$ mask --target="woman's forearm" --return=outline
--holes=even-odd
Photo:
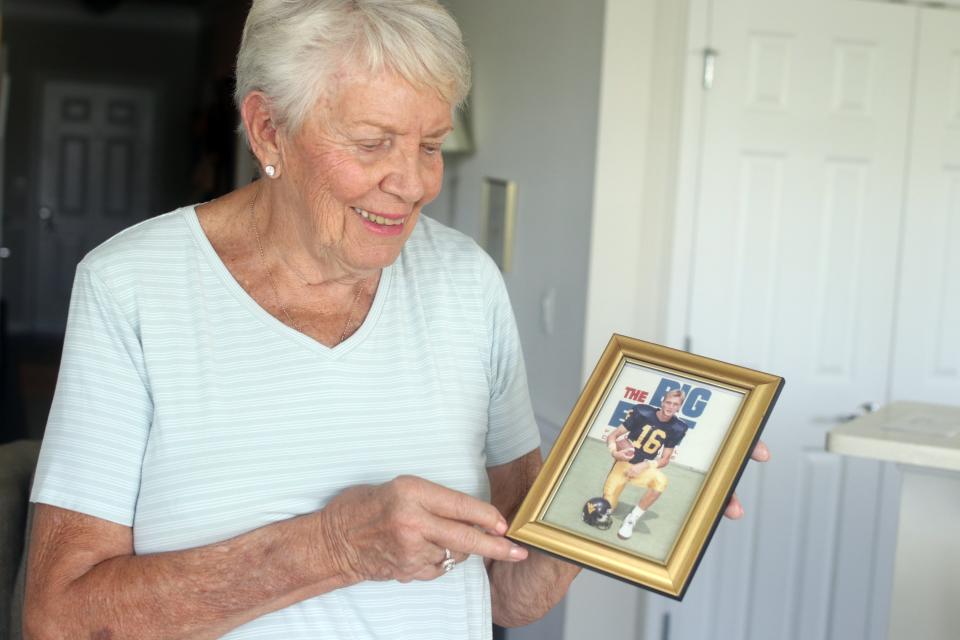
[[[530,550],[529,557],[518,563],[508,563],[497,561],[488,564],[488,574],[491,586],[492,610],[494,622],[505,627],[521,626],[537,620],[548,612],[565,594],[574,577],[580,572],[578,567],[538,552]],[[508,519],[512,519],[532,486],[542,465],[539,448],[515,460],[499,466],[488,468],[493,502]]]
[[[256,617],[350,583],[333,558],[325,554],[322,544],[316,544],[323,514],[313,514],[270,525],[222,542],[187,550],[144,555],[123,554],[98,561],[92,544],[89,567],[56,559],[57,547],[43,543],[44,531],[36,531],[32,549],[44,549],[30,554],[31,572],[24,611],[26,639],[35,640],[50,638],[144,639],[157,638],[214,638]],[[67,512],[56,515],[70,519],[78,515]],[[46,563],[65,569],[43,570]],[[38,504],[38,511],[55,508]]]
[[[488,571],[490,577],[493,619],[496,624],[506,627],[522,626],[539,619],[562,599],[572,581],[580,571],[579,567],[544,554],[531,550],[529,557],[521,563],[492,562]]]
[[[470,553],[506,563],[517,559],[513,544],[499,533],[507,526],[497,509],[481,500],[417,477],[401,476],[382,484],[349,487],[329,501],[321,511],[268,525],[226,541],[182,551],[135,556],[131,528],[50,505],[37,505],[29,563],[25,615],[28,639],[101,638],[105,640],[169,638],[215,638],[252,619],[300,601],[365,580],[432,580],[443,575],[444,548],[462,560]]]

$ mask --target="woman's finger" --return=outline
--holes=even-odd
[[[751,458],[756,461],[764,462],[769,460],[771,456],[770,452],[766,444],[762,441],[758,441],[751,454]]]
[[[744,510],[742,504],[734,492],[724,511],[725,517],[735,520],[741,518],[744,514]],[[769,460],[771,456],[770,452],[766,444],[762,441],[758,441],[751,454],[751,459],[761,462],[765,462]]]
[[[457,566],[466,560],[469,556],[465,554],[452,552],[449,554],[454,563],[453,568],[448,570],[444,568],[444,562],[446,559],[445,549],[438,548],[439,555],[436,563],[427,565],[419,572],[412,579],[423,581],[427,581],[435,579],[447,573],[457,570]]]
[[[500,535],[488,533],[477,526],[472,526],[459,521],[437,517],[427,518],[423,525],[423,534],[426,539],[443,548],[447,548],[455,553],[477,555],[494,560],[517,561],[525,559],[528,554],[526,550]]]
[[[724,513],[725,517],[735,520],[740,518],[745,514],[741,503],[735,493],[734,493],[728,503]]]
[[[421,507],[443,519],[456,520],[498,534],[506,533],[507,527],[506,520],[493,505],[468,495],[420,478],[399,478],[394,482],[410,483],[410,490],[416,491],[416,497]]]

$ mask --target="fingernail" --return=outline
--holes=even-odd
[[[510,550],[509,555],[511,559],[516,560],[521,560],[526,558],[528,554],[527,550],[517,545],[513,545]]]
[[[495,528],[496,533],[501,535],[506,532],[508,527],[507,524],[504,520],[499,520]]]

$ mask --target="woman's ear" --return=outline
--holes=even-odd
[[[268,99],[262,92],[254,91],[245,96],[241,104],[240,114],[245,128],[252,152],[258,160],[261,170],[270,177],[274,178],[279,177],[281,169],[281,146],[279,136],[279,131],[274,120]]]

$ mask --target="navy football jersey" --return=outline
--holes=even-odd
[[[649,405],[641,404],[633,408],[622,424],[628,431],[628,437],[635,448],[635,454],[630,462],[634,464],[646,460],[654,459],[662,447],[673,448],[681,442],[688,428],[686,424],[675,415],[665,422],[660,420],[657,416],[657,408]]]

